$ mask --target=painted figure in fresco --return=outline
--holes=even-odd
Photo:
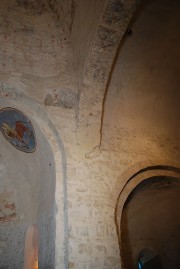
[[[8,137],[11,137],[12,139],[16,138],[17,139],[23,143],[27,146],[32,135],[32,132],[26,127],[22,121],[16,121],[15,124],[15,129],[11,128],[7,123],[3,123],[2,128],[4,130]],[[24,137],[25,131],[28,135],[28,138],[30,139],[25,140]]]
[[[8,107],[0,110],[0,130],[6,139],[16,148],[22,151],[27,152],[34,152],[34,151],[36,147],[36,143],[34,130],[31,121],[22,112],[18,110],[13,108]]]

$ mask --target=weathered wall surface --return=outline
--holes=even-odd
[[[179,82],[179,77],[177,73],[179,69],[179,64],[177,60],[179,53],[178,45],[180,41],[179,32],[177,28],[179,17],[179,2],[161,1],[152,1],[144,10],[132,27],[132,35],[126,38],[125,44],[121,49],[116,63],[110,84],[105,105],[105,109],[103,127],[103,142],[102,147],[121,152],[135,152],[152,155],[156,154],[163,155],[169,154],[168,151],[173,152],[170,154],[177,154],[176,158],[179,159],[179,134],[180,130],[178,124],[180,117],[179,103],[180,97],[178,88]]]
[[[40,237],[44,239],[40,241],[40,265],[43,266],[49,261],[57,264],[62,267],[67,265],[67,255],[65,254],[68,250],[66,241],[67,236],[68,226],[65,216],[65,202],[64,193],[66,193],[63,181],[66,177],[65,157],[60,155],[63,151],[63,145],[60,140],[59,135],[53,127],[51,121],[46,115],[44,111],[44,105],[56,107],[74,108],[77,106],[76,87],[76,79],[74,75],[72,53],[68,36],[69,24],[67,26],[69,7],[70,2],[44,1],[20,1],[1,1],[0,6],[0,19],[1,29],[0,38],[1,42],[0,57],[1,61],[0,68],[0,95],[2,99],[0,109],[8,105],[24,111],[28,115],[33,115],[33,119],[38,121],[38,128],[43,131],[51,144],[56,165],[56,208],[52,208],[48,215],[42,210],[46,203],[51,204],[46,198],[47,191],[50,191],[49,186],[45,191],[41,185],[42,192],[40,196],[42,201],[38,202],[35,200],[32,208],[36,209],[39,205],[40,217],[37,222],[42,225]],[[11,251],[12,258],[7,257],[3,259],[7,262],[13,262],[14,252]],[[33,166],[38,163],[42,169],[42,161],[35,161],[31,168],[34,173]],[[12,104],[6,103],[4,100],[9,98],[13,99]],[[61,6],[57,13],[55,6]],[[23,263],[22,247],[20,256]],[[54,215],[56,219],[56,231],[54,231],[55,224]],[[52,247],[52,251],[49,251],[49,242]],[[23,232],[22,227],[19,227],[21,235]],[[56,252],[56,258],[54,262],[54,252]],[[53,241],[56,233],[56,242]],[[24,229],[24,237],[25,235],[26,226]],[[44,180],[42,175],[38,175]],[[17,243],[16,238],[13,242]],[[22,237],[22,245],[24,241]]]
[[[82,91],[80,111],[82,118],[82,129],[77,131],[76,117],[77,95],[77,82],[80,78],[75,76],[73,68],[73,56],[70,44],[54,14],[48,11],[41,14],[24,14],[24,9],[9,11],[8,6],[16,1],[1,1],[1,24],[3,30],[0,34],[2,47],[1,52],[1,65],[0,80],[14,87],[5,87],[2,93],[3,100],[1,107],[5,106],[4,99],[11,97],[15,88],[19,88],[19,95],[13,97],[13,104],[18,109],[26,102],[27,111],[33,115],[33,119],[38,118],[38,126],[43,132],[47,124],[54,134],[62,137],[61,149],[64,153],[62,160],[58,154],[59,143],[52,135],[50,131],[46,132],[46,136],[52,146],[56,165],[56,249],[55,268],[90,269],[120,269],[120,256],[114,214],[118,194],[128,179],[124,174],[132,169],[134,173],[146,166],[161,164],[165,165],[175,163],[178,167],[179,163],[178,121],[179,123],[178,102],[178,94],[175,89],[177,81],[177,70],[178,66],[173,64],[177,54],[174,44],[178,44],[176,21],[179,16],[167,14],[177,14],[179,2],[174,0],[173,5],[168,1],[152,1],[152,6],[141,14],[133,28],[134,34],[127,39],[119,54],[108,90],[103,112],[102,105],[109,71],[105,68],[107,63],[109,70],[113,60],[109,58],[98,59],[95,55],[114,55],[118,44],[119,32],[122,36],[132,13],[130,1],[121,1],[128,4],[124,8],[125,25],[122,17],[118,17],[112,23],[108,21],[104,22],[108,28],[107,33],[113,33],[107,41],[99,30],[95,38],[97,45],[92,52],[89,62],[89,67]],[[71,37],[74,43],[72,45],[78,53],[74,57],[75,62],[85,62],[88,46],[89,37],[85,36],[85,26],[75,38],[76,28],[72,29]],[[85,3],[81,1],[79,7],[75,8],[75,17]],[[89,20],[89,24],[92,39],[95,30]],[[44,121],[42,110],[46,112],[49,120]],[[102,22],[112,16],[107,12],[106,16],[102,18]],[[87,5],[82,16],[89,15]],[[24,94],[31,97],[27,104]],[[103,125],[101,130],[101,119],[104,111]],[[92,145],[99,145],[101,139],[101,146],[93,149]],[[78,27],[78,17],[73,27]],[[97,10],[98,14],[102,12],[100,5]],[[103,3],[96,0],[96,6]],[[100,31],[106,27],[101,24]],[[27,26],[33,30],[28,33]],[[173,42],[168,42],[159,49],[169,39]],[[96,83],[92,82],[95,74]],[[157,30],[157,23],[161,30]],[[164,40],[165,35],[170,37]],[[99,69],[103,72],[94,72]],[[35,108],[33,97],[36,101]],[[77,133],[82,135],[77,138]],[[79,55],[83,51],[81,59]],[[110,6],[114,1],[110,1]]]
[[[120,264],[118,242],[114,220],[115,198],[112,194],[117,193],[116,184],[119,180],[119,192],[126,182],[127,178],[122,175],[135,166],[134,173],[145,166],[162,164],[167,165],[173,162],[179,166],[180,161],[179,150],[179,130],[178,126],[179,118],[179,94],[177,90],[178,80],[177,72],[178,64],[176,60],[178,53],[178,46],[173,45],[179,43],[179,37],[177,33],[177,17],[171,14],[176,14],[179,3],[173,5],[167,0],[162,6],[162,1],[152,1],[152,4],[146,7],[132,28],[133,34],[127,38],[119,53],[108,90],[104,110],[102,133],[102,139],[100,150],[96,149],[86,153],[86,157],[79,159],[78,153],[81,152],[81,143],[67,155],[68,167],[68,195],[70,238],[70,264],[72,268],[119,268]],[[89,120],[87,129],[92,130],[96,121]],[[93,132],[87,138],[83,137],[85,141],[93,140]],[[99,111],[99,105],[95,104],[93,114]],[[167,41],[167,36],[171,36],[174,41]],[[88,115],[89,110],[84,104],[84,110]],[[165,37],[167,42],[162,42]]]
[[[82,77],[85,67],[87,58],[90,50],[100,21],[103,14],[108,1],[109,0],[92,1],[82,0],[78,0],[76,1],[72,1],[72,20],[71,37],[75,60],[75,65],[80,76],[81,77]]]
[[[0,24],[1,28],[0,37],[1,46],[0,57],[0,68],[1,70],[0,79],[13,85],[23,90],[28,95],[36,99],[42,103],[47,94],[56,92],[61,89],[67,90],[70,89],[76,92],[76,79],[73,72],[73,65],[72,52],[68,36],[68,32],[52,9],[48,8],[42,1],[30,1],[29,5],[26,1],[21,1],[9,0],[0,2]],[[59,12],[61,12],[63,17],[65,12],[62,8]]]
[[[82,79],[82,83],[80,85],[79,102],[78,125],[77,140],[79,144],[83,144],[82,148],[84,148],[84,153],[100,145],[101,135],[102,119],[104,111],[103,109],[109,77],[111,73],[118,47],[122,38],[124,35],[130,21],[138,5],[138,0],[123,1],[123,2],[116,0],[109,0],[103,14],[96,31],[96,34],[90,48],[86,63],[84,75]]]
[[[180,99],[179,92],[177,88],[179,84],[179,78],[176,73],[180,66],[177,62],[179,38],[179,32],[177,28],[178,13],[179,1],[172,3],[169,1],[164,2],[160,1],[152,1],[142,12],[132,27],[132,35],[127,36],[122,48],[120,50],[112,75],[108,90],[104,108],[104,114],[102,130],[101,156],[104,167],[101,167],[101,178],[104,178],[104,184],[112,195],[117,194],[116,185],[113,185],[113,180],[119,182],[119,188],[123,187],[125,183],[123,175],[132,167],[139,167],[143,168],[143,162],[147,164],[151,162],[155,164],[167,164],[174,160],[180,166],[179,145],[180,147],[179,134],[180,129],[178,125],[180,112],[178,103]]]
[[[180,199],[179,201],[180,184],[179,179],[167,178],[152,178],[143,182],[138,186],[134,190],[130,197],[128,202],[124,207],[122,215],[121,227],[122,241],[122,256],[124,268],[137,268],[137,262],[140,251],[145,248],[153,249],[160,257],[163,268],[170,268],[179,269],[179,257],[178,253],[180,248],[179,237],[180,218],[178,213],[180,209]]]

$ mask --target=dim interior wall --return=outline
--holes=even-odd
[[[141,185],[145,180],[145,179],[149,178],[153,179],[154,178],[169,178],[178,179],[179,177],[180,171],[176,162],[172,163],[169,162],[169,165],[165,165],[165,167],[161,162],[161,165],[157,165],[158,162],[157,159],[155,163],[151,162],[140,163],[133,166],[123,173],[117,182],[114,191],[111,195],[117,197],[117,194],[118,195],[118,199],[116,200],[115,219],[117,230],[119,246],[121,259],[121,266],[123,266],[123,259],[122,259],[124,252],[123,253],[122,242],[122,238],[124,238],[125,234],[123,230],[122,229],[122,225],[121,225],[123,209],[125,205],[128,198],[131,194],[136,188],[136,187]],[[122,189],[121,190],[118,194],[118,189]],[[124,184],[121,183],[124,182]],[[149,211],[148,209],[147,212]]]
[[[76,128],[72,110],[67,113],[64,109],[52,108],[48,108],[48,113],[57,129],[61,133],[65,148],[67,161],[67,186],[69,233],[69,267],[72,268],[121,268],[120,252],[118,242],[118,237],[115,222],[115,209],[118,196],[123,187],[131,176],[145,167],[157,165],[171,165],[178,166],[179,162],[169,154],[165,157],[158,154],[158,148],[155,155],[151,154],[142,155],[137,153],[123,153],[107,150],[99,150],[93,151],[84,158],[79,152],[81,145],[77,145],[74,135]],[[68,114],[68,124],[65,122]]]
[[[71,71],[72,63],[71,54],[65,57],[67,51],[60,47],[60,40],[64,40],[64,36],[59,34],[58,27],[54,32],[53,27],[48,31],[35,31],[30,40],[26,30],[21,29],[16,35],[11,35],[13,40],[22,40],[19,54],[9,38],[7,53],[3,53],[3,59],[7,65],[6,69],[2,66],[1,80],[5,81],[21,90],[18,96],[15,96],[12,105],[25,111],[35,119],[41,127],[53,149],[56,168],[56,188],[55,195],[57,208],[56,206],[56,268],[91,269],[108,268],[120,269],[120,256],[114,215],[117,200],[119,193],[131,175],[140,169],[152,164],[170,164],[175,161],[179,165],[178,141],[173,138],[168,143],[164,131],[158,135],[158,140],[153,136],[148,136],[152,131],[153,121],[147,126],[142,125],[141,132],[137,129],[128,131],[132,121],[126,120],[129,113],[129,107],[125,107],[128,102],[122,102],[124,95],[120,97],[115,95],[110,87],[104,109],[104,117],[102,133],[102,144],[100,148],[80,154],[84,150],[77,142],[76,135],[77,129],[74,110],[56,106],[43,106],[43,99],[50,89],[62,88],[66,86],[73,89],[74,85],[74,75]],[[18,54],[21,59],[27,59],[22,55],[27,55],[29,60],[18,61],[20,72],[16,70],[8,55],[12,56],[15,50],[15,61]],[[40,102],[35,105],[30,98],[28,102],[21,97],[23,91]],[[56,35],[55,42],[56,46],[43,46],[55,39],[50,36],[43,36],[47,32],[52,32]],[[6,87],[8,96],[3,92],[4,99],[8,99],[14,91],[13,87]],[[164,121],[164,110],[159,108],[159,122]],[[35,38],[41,33],[42,46],[37,46]],[[40,19],[36,18],[38,22],[36,26],[41,25],[38,20],[47,21],[43,15]],[[64,146],[55,138],[61,135]],[[136,110],[132,110],[133,117],[133,124],[135,121]],[[93,145],[95,135],[90,133]],[[170,124],[177,126],[175,118]],[[144,110],[140,110],[139,115],[144,116]],[[111,102],[109,98],[111,94],[115,97]],[[64,197],[67,189],[67,205]],[[134,94],[129,103],[133,105]],[[123,70],[129,72],[129,68],[122,67]],[[44,109],[50,121],[43,114]],[[145,100],[138,96],[138,102],[141,98],[143,104]],[[6,42],[2,41],[4,48],[6,48]],[[39,54],[38,63],[34,61]],[[140,76],[138,72],[137,77],[143,78],[144,74]],[[84,137],[85,143],[90,138]],[[115,85],[122,84],[117,80]],[[124,173],[129,175],[123,178]],[[116,78],[120,76],[117,71]],[[148,107],[146,101],[144,107]],[[59,154],[59,148],[63,155]],[[27,54],[26,48],[30,49]],[[152,105],[151,111],[155,109]],[[44,24],[44,29],[48,24]],[[30,47],[26,45],[30,43]]]
[[[179,233],[180,221],[178,212],[180,208],[179,194],[180,190],[180,184],[179,179],[164,177],[161,178],[157,177],[153,178],[147,179],[137,186],[133,191],[133,196],[131,196],[124,206],[121,221],[121,249],[123,268],[137,268],[138,257],[141,250],[147,248],[154,250],[160,257],[163,268],[179,268],[179,259],[178,255],[180,246],[179,241]]]
[[[180,42],[178,26],[179,17],[179,1],[168,1],[150,1],[140,13],[134,23],[128,27],[132,29],[132,34],[125,37],[124,42],[119,51],[110,82],[105,102],[102,132],[102,148],[122,152],[129,152],[142,154],[142,156],[148,154],[152,156],[158,154],[165,157],[170,151],[174,158],[180,159],[179,148],[180,144],[178,123],[180,119],[179,100],[180,99],[178,87],[179,83],[179,77],[177,73],[179,69],[179,64],[177,60],[179,53],[179,44]]]
[[[178,100],[180,94],[177,92],[178,78],[177,74],[178,64],[176,60],[179,40],[177,33],[176,19],[180,17],[172,14],[177,14],[179,2],[164,1],[161,7],[162,1],[152,1],[150,6],[147,6],[139,16],[132,29],[132,36],[127,36],[120,51],[113,70],[104,105],[101,139],[101,145],[87,152],[82,156],[81,152],[84,151],[84,144],[78,143],[74,135],[76,128],[73,118],[73,112],[48,107],[48,112],[55,126],[62,135],[67,157],[67,180],[69,235],[69,267],[74,269],[107,268],[121,268],[121,262],[117,231],[115,223],[115,210],[119,194],[131,176],[146,167],[159,165],[180,167],[179,147],[180,143],[178,134],[179,110]],[[85,143],[94,142],[93,131],[83,138]],[[87,120],[87,124],[94,126],[92,122]],[[85,106],[86,114],[90,110]],[[68,117],[68,123],[63,120]],[[98,113],[96,107],[93,112]],[[174,42],[168,41],[172,38]]]
[[[178,168],[180,164],[179,148],[180,144],[178,123],[180,114],[178,102],[179,98],[177,69],[178,71],[179,65],[177,61],[179,46],[178,23],[179,1],[172,2],[168,1],[152,1],[139,15],[132,29],[132,35],[128,35],[120,50],[113,70],[104,105],[104,113],[103,117],[100,149],[97,147],[86,153],[85,158],[80,158],[77,152],[81,150],[81,145],[77,145],[76,149],[71,148],[67,155],[68,173],[68,204],[70,235],[70,262],[71,268],[120,268],[120,256],[114,216],[117,199],[119,194],[130,177],[139,170],[152,165],[170,165],[174,162]],[[67,139],[67,135],[63,133],[63,138]],[[90,120],[88,123],[94,126]],[[93,137],[93,133],[87,139]]]

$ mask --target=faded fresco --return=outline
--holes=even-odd
[[[21,112],[20,111],[13,108],[5,108],[0,110],[0,129],[3,135],[13,146],[19,150],[29,153],[34,152],[36,147],[36,142],[34,130],[31,121]]]
[[[16,208],[14,194],[13,192],[3,192],[5,193],[0,193],[0,222],[6,222],[16,220],[17,218]]]

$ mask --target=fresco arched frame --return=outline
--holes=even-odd
[[[56,175],[55,203],[57,208],[55,217],[56,221],[56,230],[63,232],[56,234],[55,249],[55,268],[61,268],[68,269],[68,225],[67,202],[67,180],[66,161],[66,157],[62,140],[58,131],[49,117],[44,107],[32,98],[22,94],[22,91],[4,82],[1,82],[0,87],[0,95],[3,106],[1,108],[10,106],[21,111],[30,118],[35,121],[48,140],[53,152],[55,165]],[[59,200],[64,202],[60,203],[58,202]],[[60,165],[61,169],[58,169]]]

